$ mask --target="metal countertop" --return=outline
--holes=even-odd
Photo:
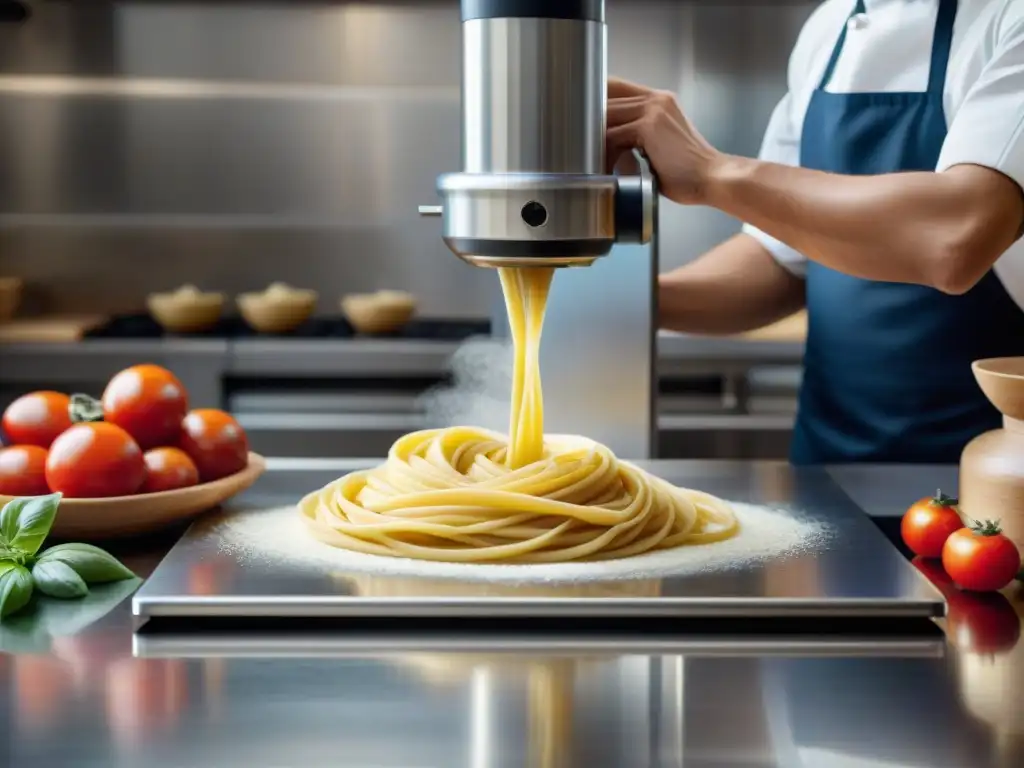
[[[869,646],[846,658],[824,658],[801,647],[748,646],[734,639],[650,653],[605,649],[585,654],[532,649],[514,654],[375,652],[343,656],[312,643],[287,649],[222,647],[191,658],[134,658],[127,586],[93,594],[85,603],[51,603],[34,625],[10,623],[0,633],[0,719],[4,724],[0,764],[19,767],[132,768],[265,766],[279,768],[329,766],[445,768],[601,766],[710,768],[722,766],[809,768],[984,768],[1024,763],[1024,655],[1018,613],[1024,613],[1024,594],[976,599],[950,592],[950,645],[938,644],[938,652],[872,658]],[[869,501],[876,511],[898,509],[932,489],[940,468],[889,467],[884,471],[834,469],[854,498],[853,483],[871,486]],[[166,539],[121,555],[138,573],[149,573],[171,542]],[[213,589],[224,574],[213,559],[188,574],[195,589]],[[280,470],[301,462],[286,460],[273,463]]]

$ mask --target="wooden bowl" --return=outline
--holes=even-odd
[[[988,399],[1003,415],[1016,420],[1024,420],[1024,357],[1007,357],[978,360],[972,363],[972,370],[978,384]]]
[[[275,284],[262,293],[248,293],[238,296],[236,301],[241,315],[248,325],[258,332],[276,334],[287,333],[296,329],[309,319],[316,307],[318,296],[316,291],[293,289],[286,286]]]
[[[346,318],[357,332],[367,334],[378,334],[395,332],[409,322],[416,310],[416,299],[409,293],[394,291],[381,291],[376,293],[366,294],[354,294],[343,297],[341,301],[341,308]]]
[[[20,304],[23,286],[23,281],[19,278],[10,277],[0,278],[0,323],[8,321],[13,318]]]
[[[159,293],[150,295],[147,300],[147,307],[151,315],[162,328],[171,333],[194,333],[207,330],[216,325],[221,316],[225,299],[222,293],[203,293],[190,286],[186,286],[172,293]]]
[[[183,521],[215,507],[252,486],[266,469],[266,461],[261,455],[250,453],[247,467],[236,474],[211,482],[176,490],[122,497],[87,499],[62,499],[51,533],[54,537],[79,542],[97,541],[152,532],[175,523]],[[0,507],[12,500],[12,497],[0,495]]]

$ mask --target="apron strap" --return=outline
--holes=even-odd
[[[941,96],[944,92],[947,70],[951,51],[955,20],[958,4],[957,0],[940,0],[933,37],[927,92]],[[825,89],[832,77],[846,40],[849,19],[866,12],[864,0],[856,0],[854,9],[843,26],[828,63],[818,86],[818,90]]]
[[[928,92],[941,98],[943,96],[952,44],[953,35],[958,3],[957,0],[940,0],[935,26],[931,55]]]
[[[844,45],[847,33],[849,20],[858,15],[866,12],[864,0],[857,0],[854,8],[844,23],[838,39],[834,47],[829,61],[818,86],[818,90],[824,90],[830,81],[834,72]]]

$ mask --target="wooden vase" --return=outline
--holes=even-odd
[[[1003,416],[1003,428],[990,431],[978,436],[967,445],[961,455],[959,485],[960,508],[966,518],[973,520],[998,520],[1005,535],[1013,541],[1020,551],[1024,553],[1024,357],[977,360],[971,366],[981,390]]]

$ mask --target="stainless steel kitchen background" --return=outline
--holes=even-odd
[[[342,293],[387,288],[412,290],[423,316],[488,317],[495,297],[493,274],[463,265],[442,244],[435,221],[416,216],[417,205],[433,200],[436,175],[459,168],[459,20],[456,2],[38,2],[28,23],[0,25],[0,274],[25,278],[27,311],[137,312],[148,293],[189,283],[234,294],[279,280],[320,290],[321,312],[335,314]],[[674,91],[709,140],[727,151],[756,154],[769,113],[784,89],[788,51],[816,2],[745,2],[608,0],[610,72]],[[663,270],[685,262],[738,229],[739,223],[710,210],[665,204],[660,207],[660,251]],[[722,375],[751,366],[734,342],[699,340],[700,353],[676,364],[670,344],[662,344],[667,372]],[[0,348],[0,382],[18,360]],[[715,447],[715,453],[746,454],[753,448]]]

